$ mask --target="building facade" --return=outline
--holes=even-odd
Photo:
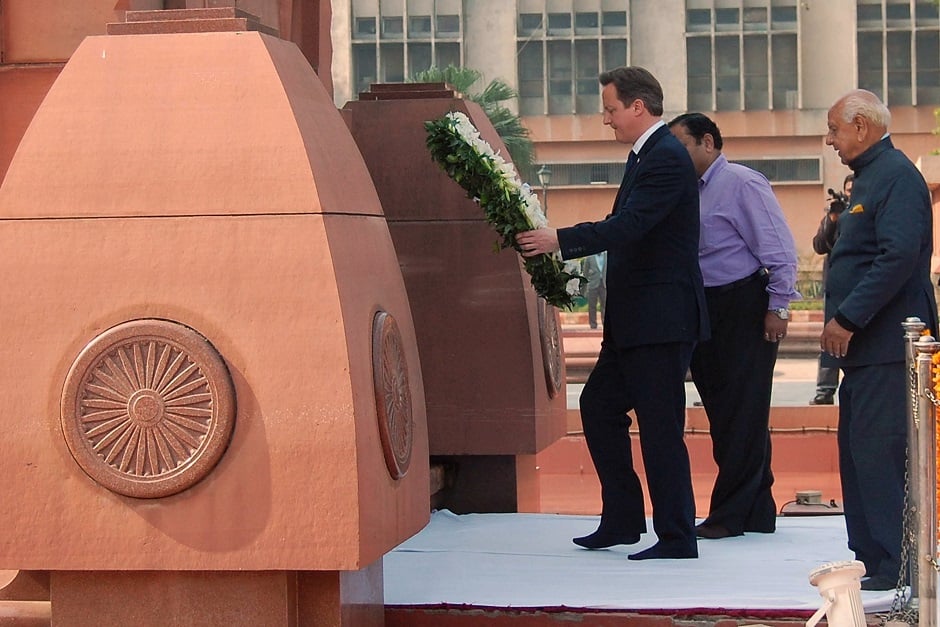
[[[688,111],[703,111],[714,118],[724,134],[726,156],[762,171],[770,179],[796,237],[804,269],[818,269],[821,260],[812,253],[811,240],[822,214],[828,188],[839,188],[848,170],[824,142],[827,109],[839,96],[858,86],[879,94],[891,108],[893,141],[915,162],[940,146],[932,131],[937,125],[933,112],[940,104],[940,10],[931,0],[333,0],[333,77],[335,100],[339,107],[374,82],[400,82],[431,66],[461,65],[483,72],[483,83],[500,78],[519,92],[515,105],[535,143],[537,165],[549,166],[548,204],[549,221],[559,226],[601,218],[608,212],[623,170],[626,147],[615,144],[600,115],[599,71],[620,65],[641,65],[655,73],[665,92],[666,118]]]
[[[551,169],[546,202],[550,221],[557,226],[602,218],[609,210],[622,172],[627,148],[614,142],[600,115],[599,71],[623,64],[647,66],[660,80],[665,92],[666,118],[694,109],[713,115],[725,136],[727,157],[759,169],[771,180],[796,237],[804,268],[817,271],[821,260],[811,251],[811,238],[822,215],[827,188],[838,188],[848,171],[824,142],[826,111],[834,100],[855,86],[870,89],[885,99],[894,115],[891,130],[896,144],[913,160],[934,161],[928,155],[940,145],[934,112],[940,105],[940,17],[935,0],[331,0],[88,0],[79,6],[57,0],[0,0],[0,181],[33,114],[72,52],[85,36],[104,34],[108,22],[123,21],[125,10],[191,8],[232,4],[256,15],[300,46],[332,91],[339,108],[376,82],[400,82],[431,66],[458,65],[481,71],[484,83],[499,78],[518,90],[519,98],[513,103],[535,142],[537,165]],[[326,50],[314,26],[330,12],[332,51]],[[536,187],[534,172],[522,173]]]

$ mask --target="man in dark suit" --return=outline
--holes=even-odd
[[[836,359],[844,374],[839,391],[838,441],[840,474],[849,547],[864,564],[868,577],[860,582],[863,590],[893,590],[903,578],[900,572],[905,482],[907,430],[907,400],[910,386],[902,324],[908,316],[919,316],[933,335],[937,330],[937,307],[930,275],[933,233],[931,195],[921,174],[906,156],[894,147],[887,131],[891,116],[887,107],[871,92],[856,89],[839,99],[828,112],[826,144],[832,146],[855,175],[849,207],[838,218],[838,235],[831,251],[825,289],[825,324],[820,340],[821,349]]]
[[[560,250],[566,260],[607,250],[607,307],[600,355],[580,397],[581,416],[586,440],[601,483],[603,508],[598,530],[573,542],[591,550],[638,542],[646,527],[642,487],[633,466],[629,431],[631,410],[635,413],[651,502],[653,525],[659,542],[629,559],[694,558],[698,556],[694,526],[695,509],[688,454],[683,438],[685,415],[685,377],[695,342],[706,338],[709,329],[702,278],[698,262],[699,200],[696,174],[688,152],[662,122],[663,96],[660,84],[647,70],[637,67],[621,67],[601,74],[604,122],[613,129],[618,142],[634,145],[610,216],[603,220],[559,229],[545,228],[518,234],[517,241],[526,257]]]

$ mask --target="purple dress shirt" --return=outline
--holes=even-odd
[[[787,308],[790,301],[801,298],[795,288],[797,273],[797,258],[794,238],[768,181],[762,174],[742,165],[730,163],[722,153],[700,179],[700,199],[701,225],[699,249],[701,269],[706,287],[721,286],[749,276],[762,267],[770,271],[767,289],[769,297],[768,309]]]

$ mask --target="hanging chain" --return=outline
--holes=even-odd
[[[888,614],[881,617],[880,625],[884,627],[888,622],[895,623],[901,622],[916,626],[919,621],[918,611],[910,601],[906,592],[906,584],[908,574],[911,582],[917,581],[919,560],[912,560],[911,555],[917,547],[916,506],[910,493],[910,472],[909,465],[910,449],[905,447],[905,465],[903,511],[900,566],[893,602]],[[913,415],[916,419],[918,409],[917,378],[916,366],[912,363],[909,369],[909,390]]]

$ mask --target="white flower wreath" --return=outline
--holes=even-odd
[[[526,183],[522,182],[513,164],[502,157],[482,137],[469,118],[463,112],[451,112],[440,118],[425,124],[428,133],[427,144],[432,156],[448,175],[465,189],[470,197],[480,204],[487,220],[501,236],[500,248],[512,248],[522,253],[515,241],[516,233],[548,226],[548,222],[537,197]],[[558,253],[523,258],[524,266],[538,295],[557,307],[569,309],[574,305],[574,297],[579,295],[583,278],[579,275],[577,262],[563,261]]]

